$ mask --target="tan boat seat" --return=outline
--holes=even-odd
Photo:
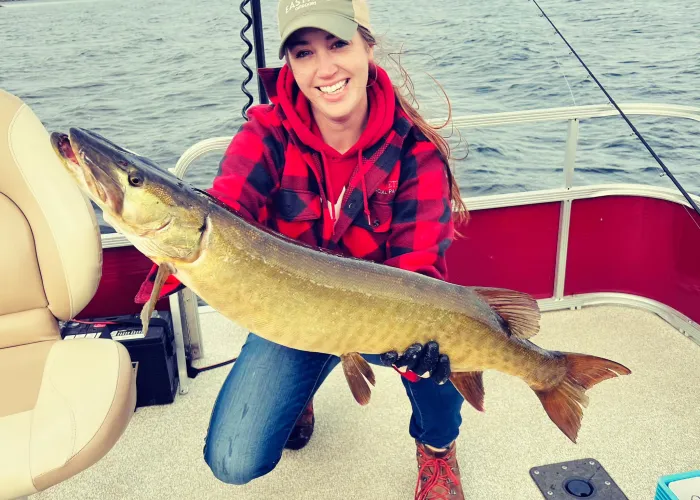
[[[94,210],[62,167],[49,142],[49,134],[34,113],[18,98],[0,89],[0,500],[19,498],[44,490],[88,468],[108,453],[126,429],[135,408],[135,381],[128,352],[120,343],[103,339],[61,340],[58,323],[75,317],[94,296],[101,275],[102,249]]]

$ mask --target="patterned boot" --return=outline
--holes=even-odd
[[[433,451],[423,444],[416,441],[417,449],[417,457],[419,473],[415,494],[415,500],[465,500],[461,484],[459,468],[456,457],[456,445],[454,441],[446,451],[437,453]]]
[[[285,449],[296,450],[302,449],[310,440],[313,433],[315,421],[313,406],[313,398],[299,417],[285,445]]]

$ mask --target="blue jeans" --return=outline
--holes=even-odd
[[[231,484],[244,484],[273,470],[281,458],[284,446],[298,418],[327,376],[340,361],[337,356],[291,349],[269,341],[251,333],[248,338],[221,389],[214,405],[204,448],[205,461],[219,480]],[[461,419],[460,410],[464,400],[451,382],[439,386],[428,378],[412,383],[401,377],[413,410],[408,432],[414,439],[437,448],[445,447],[457,437]],[[378,355],[364,355],[367,362],[380,364]]]

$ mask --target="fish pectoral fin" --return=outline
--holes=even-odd
[[[150,298],[144,305],[141,312],[140,317],[142,324],[142,330],[144,337],[147,335],[148,328],[151,317],[159,298],[160,292],[164,283],[174,270],[170,264],[163,263],[159,265]]]
[[[530,338],[538,333],[539,329],[540,311],[536,300],[528,294],[511,290],[494,288],[474,288],[475,292],[479,294],[497,313],[506,323],[511,334],[519,338],[526,339]]]
[[[370,402],[371,392],[368,382],[375,386],[375,377],[372,369],[363,357],[359,353],[354,352],[341,355],[341,360],[344,373],[349,386],[354,397],[359,404],[364,406]]]
[[[450,374],[450,380],[461,395],[477,410],[483,412],[484,410],[484,397],[483,374],[482,370],[473,372],[459,372]]]

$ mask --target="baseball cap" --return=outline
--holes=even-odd
[[[296,31],[303,28],[316,28],[324,30],[343,40],[351,40],[359,25],[371,31],[368,6],[365,0],[280,0],[278,6],[278,23],[281,40],[279,51],[279,59],[284,58],[284,46],[288,38]]]

